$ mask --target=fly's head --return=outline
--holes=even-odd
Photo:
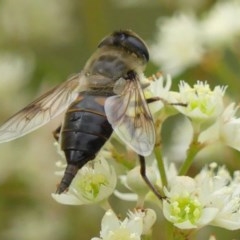
[[[149,53],[147,45],[145,43],[137,34],[130,30],[124,30],[122,31],[117,31],[106,37],[102,40],[98,46],[98,48],[112,48],[126,53],[125,56],[129,57],[129,61],[131,61],[137,65],[142,65],[143,69],[149,60]]]

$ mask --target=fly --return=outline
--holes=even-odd
[[[124,142],[136,152],[140,156],[141,174],[152,190],[161,198],[162,198],[148,180],[145,173],[145,161],[144,156],[148,156],[152,152],[155,142],[155,133],[153,121],[148,105],[143,93],[141,81],[145,67],[149,59],[149,54],[147,46],[139,36],[130,30],[117,31],[106,37],[100,43],[97,49],[89,59],[82,71],[56,87],[44,94],[14,115],[0,127],[0,142],[7,142],[20,137],[44,125],[60,114],[65,111],[65,116],[62,125],[58,127],[54,133],[55,139],[59,141],[62,149],[65,154],[67,165],[64,175],[58,187],[56,192],[60,194],[67,190],[78,170],[88,162],[93,159],[114,131],[120,138]]]

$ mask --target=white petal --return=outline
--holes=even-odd
[[[220,127],[221,127],[219,121],[216,122],[216,123],[212,125],[204,131],[200,133],[198,140],[201,143],[207,142],[211,142],[215,141],[219,139],[219,135]]]
[[[229,146],[240,151],[240,119],[235,119],[225,124],[222,130],[222,133],[224,138],[224,142]]]
[[[171,222],[173,221],[173,219],[170,214],[170,205],[167,200],[163,200],[163,213],[166,219]]]
[[[78,198],[71,194],[66,194],[64,193],[60,194],[56,194],[52,193],[51,196],[58,202],[62,204],[71,205],[81,205],[83,204]]]
[[[197,223],[198,226],[202,226],[206,225],[214,219],[219,211],[219,209],[215,208],[204,208],[202,212],[201,216],[198,222]]]
[[[136,235],[141,235],[143,230],[143,219],[139,217],[135,217],[135,218],[129,221],[128,220],[127,227],[132,233],[138,234]]]
[[[211,225],[220,227],[230,230],[235,230],[240,229],[240,219],[239,221],[233,220],[222,219],[218,219],[211,224]]]
[[[133,193],[123,193],[117,190],[115,190],[114,193],[114,195],[118,197],[120,199],[127,201],[137,201],[138,199],[138,198],[137,194]]]
[[[190,221],[184,221],[186,222],[178,223],[174,223],[175,226],[181,229],[192,229],[197,228],[197,227],[196,223],[194,226]]]
[[[167,196],[169,197],[171,196],[174,197],[178,195],[182,195],[189,194],[195,191],[196,189],[196,184],[195,180],[190,177],[186,176],[177,176],[170,181],[172,182],[169,182],[170,188],[171,189],[169,193],[170,193],[170,196]]]
[[[143,234],[147,234],[147,233],[152,230],[151,229],[153,225],[156,221],[157,218],[156,213],[155,211],[149,208],[147,209],[145,209],[145,216],[143,218]]]
[[[112,210],[108,210],[105,214],[102,220],[102,224],[101,224],[102,226],[101,237],[103,237],[103,238],[108,235],[108,233],[110,230],[113,231],[116,229],[118,229],[120,226],[120,222],[116,215],[115,214]]]

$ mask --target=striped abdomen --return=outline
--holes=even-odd
[[[78,99],[71,104],[66,113],[64,123],[61,130],[61,147],[65,154],[67,162],[67,167],[63,178],[57,190],[57,194],[63,192],[70,184],[72,180],[76,174],[78,170],[90,160],[94,159],[96,154],[101,148],[111,135],[113,130],[111,126],[107,120],[104,109],[104,103],[106,99],[106,96],[97,96],[95,95],[81,94]]]

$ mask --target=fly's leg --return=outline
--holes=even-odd
[[[154,97],[146,99],[146,101],[148,104],[158,101],[164,102],[162,103],[169,105],[180,106],[187,107],[187,104],[185,103],[176,103],[178,102],[174,103],[170,103],[166,100],[160,97]]]
[[[160,97],[152,97],[147,99],[146,98],[146,102],[149,104],[157,101],[163,101],[161,102],[166,103],[168,102],[164,99]]]
[[[149,180],[146,174],[146,169],[145,158],[141,155],[139,155],[140,167],[140,173],[143,179],[149,187],[157,197],[161,200],[163,200],[165,197],[160,194],[159,192],[153,185]]]
[[[171,105],[180,106],[187,107],[187,103],[177,103],[179,102],[173,103],[169,102],[166,100],[160,97],[154,97],[146,99],[146,102],[149,104],[154,102],[159,101],[163,102],[164,104]]]
[[[60,137],[60,133],[62,126],[60,125],[57,129],[53,131],[53,135],[54,139],[58,142]]]

